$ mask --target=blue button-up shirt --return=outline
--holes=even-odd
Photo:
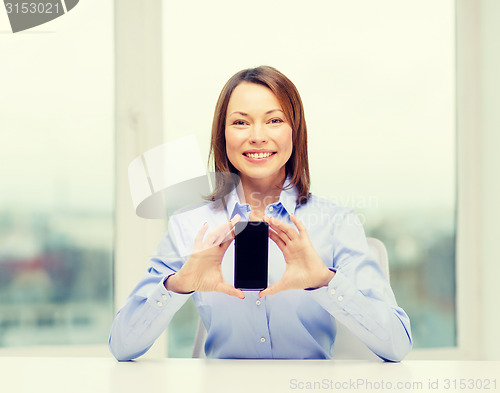
[[[400,361],[412,347],[409,317],[398,305],[387,278],[370,252],[362,226],[353,211],[313,195],[306,204],[296,205],[297,191],[295,187],[281,192],[278,202],[266,206],[265,213],[295,227],[289,217],[292,212],[304,225],[313,246],[327,267],[336,272],[327,286],[311,290],[288,290],[259,299],[257,291],[246,291],[244,300],[218,292],[195,292],[188,294],[179,294],[167,290],[164,285],[166,278],[180,269],[192,251],[194,239],[204,222],[208,222],[210,231],[240,213],[243,221],[249,219],[250,205],[240,203],[241,192],[234,190],[223,199],[178,212],[170,218],[167,232],[160,244],[147,272],[117,314],[110,333],[109,344],[112,353],[118,360],[129,360],[144,354],[164,330],[177,311],[191,295],[207,331],[205,351],[208,358],[263,358],[327,359],[332,357],[336,332],[336,320],[342,322],[376,354],[384,360]],[[275,283],[283,276],[286,264],[281,250],[269,239],[268,285]],[[222,270],[225,281],[234,284],[234,242],[232,242],[222,260]]]

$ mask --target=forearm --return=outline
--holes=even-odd
[[[109,348],[116,359],[121,361],[134,359],[145,353],[166,328],[174,315],[186,301],[190,295],[185,295],[179,294],[166,290],[162,279],[147,297],[136,294],[131,295],[124,306],[119,310],[112,325],[109,340]]]
[[[383,299],[365,294],[358,290],[348,278],[338,271],[328,286],[311,291],[311,295],[318,303],[362,341],[376,354],[385,360],[396,361],[402,360],[411,349],[412,345],[410,325],[408,317],[403,310],[390,300]]]

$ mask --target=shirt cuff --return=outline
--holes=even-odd
[[[327,286],[314,289],[308,289],[312,297],[322,305],[326,305],[328,310],[333,309],[337,311],[343,311],[346,297],[348,301],[350,295],[352,297],[355,290],[352,285],[342,273],[342,272],[332,268],[329,269],[336,273]]]
[[[179,301],[185,302],[194,292],[194,291],[187,293],[179,293],[166,289],[165,283],[169,277],[176,273],[171,273],[164,277],[159,284],[154,294],[160,295],[161,299],[156,296],[155,300],[160,301],[174,302]],[[153,299],[153,296],[149,297]]]
[[[183,305],[194,292],[192,292],[185,294],[177,293],[166,289],[164,283],[173,273],[162,278],[162,279],[157,286],[153,291],[148,298],[146,302],[149,307],[147,318],[164,311],[164,310],[173,308],[177,310]]]
[[[376,321],[377,317],[371,314],[371,310],[367,309],[367,303],[365,297],[340,270],[337,270],[334,276],[327,286],[315,289],[310,291],[310,295],[327,311],[341,322],[347,325],[352,325],[353,320],[364,327],[367,331],[376,332],[380,335],[385,336],[388,334],[381,330],[379,325]]]

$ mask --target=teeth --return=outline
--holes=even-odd
[[[251,158],[257,159],[258,158],[266,158],[272,155],[274,153],[246,153],[247,156]]]

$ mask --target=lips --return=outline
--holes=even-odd
[[[262,152],[246,152],[242,154],[245,155],[245,156],[253,159],[262,159],[267,158],[275,154],[276,154],[276,152],[268,151],[264,152],[260,151]]]

